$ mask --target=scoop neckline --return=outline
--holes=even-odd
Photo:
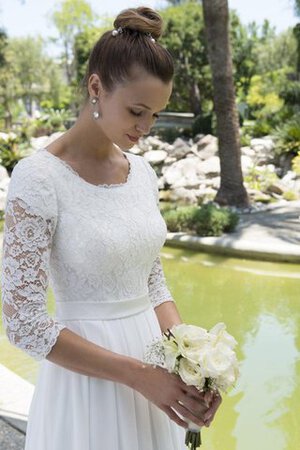
[[[43,147],[39,149],[40,152],[44,152],[44,154],[48,155],[58,162],[67,169],[84,183],[94,188],[103,188],[107,189],[114,188],[119,188],[125,186],[127,186],[131,180],[132,176],[132,161],[130,157],[129,158],[129,153],[122,150],[123,155],[128,162],[128,172],[127,177],[125,181],[121,183],[107,184],[108,183],[99,184],[95,184],[91,183],[86,180],[81,176],[79,174],[73,167],[64,160],[63,160],[57,156],[50,152],[44,147]]]

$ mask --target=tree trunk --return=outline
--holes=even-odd
[[[241,166],[241,157],[238,116],[235,100],[235,96],[232,71],[232,62],[228,28],[229,17],[228,0],[203,0],[203,10],[209,60],[212,72],[214,96],[214,105],[217,121],[217,132],[219,143],[219,152],[221,172],[221,184],[215,199],[215,201],[221,205],[231,205],[241,207],[249,205],[249,200],[247,192],[243,184],[243,178]]]
[[[197,84],[193,79],[190,88],[190,110],[194,113],[195,117],[200,114],[202,113],[201,101],[201,97],[199,88]]]

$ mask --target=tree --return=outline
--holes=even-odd
[[[204,34],[204,24],[202,10],[197,0],[183,1],[179,6],[172,6],[167,8],[161,12],[165,24],[164,31],[161,42],[171,53],[175,62],[175,73],[173,94],[170,101],[169,108],[174,111],[192,111],[196,115],[201,114],[203,109],[209,109],[205,102],[211,105],[212,90],[211,89],[211,77],[210,73]]]
[[[238,117],[235,99],[235,94],[233,81],[231,52],[229,38],[229,12],[227,0],[203,0],[203,5],[204,19],[207,41],[209,58],[212,72],[214,96],[214,104],[217,120],[217,133],[219,141],[219,151],[221,170],[221,184],[215,199],[215,201],[221,205],[233,205],[241,207],[249,205],[249,199],[243,183],[243,178],[241,166],[241,158]]]
[[[70,84],[75,80],[74,53],[74,48],[75,38],[77,34],[84,31],[87,27],[91,26],[97,17],[87,1],[83,0],[63,0],[61,3],[60,8],[52,14],[52,20],[58,31],[63,45],[63,58],[68,84]]]

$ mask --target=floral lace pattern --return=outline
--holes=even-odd
[[[102,190],[77,176],[57,158],[45,151],[39,151],[21,160],[14,168],[9,187],[5,210],[5,224],[3,244],[2,275],[2,313],[4,326],[10,342],[38,360],[45,358],[52,348],[65,325],[49,315],[46,308],[46,291],[50,282],[57,300],[69,302],[84,301],[120,301],[148,293],[154,308],[166,301],[174,301],[167,286],[158,254],[166,238],[166,226],[158,208],[158,191],[156,174],[147,161],[138,155],[126,154],[130,161],[130,178],[125,183]]]

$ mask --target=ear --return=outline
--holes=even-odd
[[[99,97],[101,93],[102,91],[103,93],[103,88],[99,77],[98,74],[94,73],[90,75],[88,82],[88,90],[90,97]]]

